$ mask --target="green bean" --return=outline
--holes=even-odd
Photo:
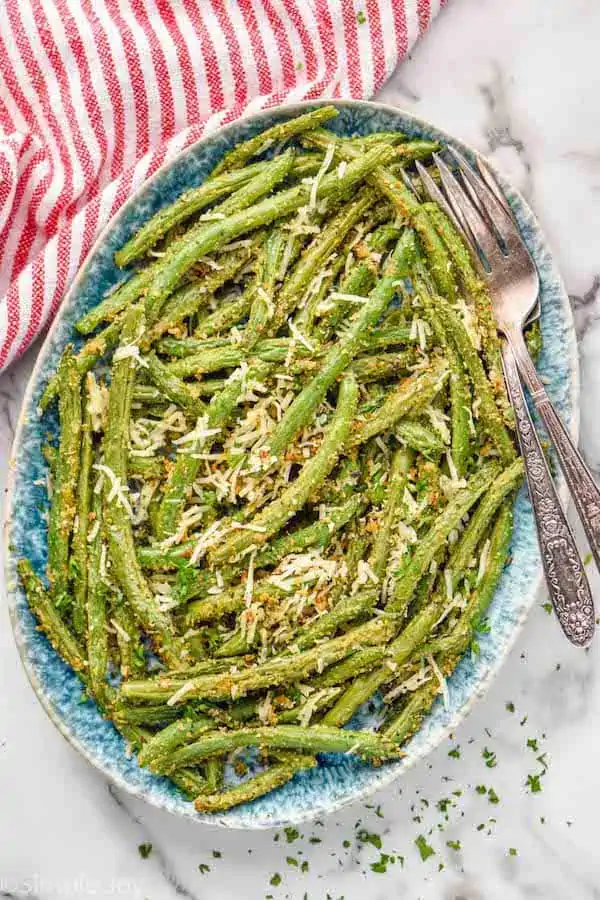
[[[505,500],[492,532],[487,565],[481,580],[472,595],[456,626],[450,634],[436,638],[424,647],[422,652],[428,656],[440,656],[440,664],[445,675],[449,675],[458,660],[469,646],[475,629],[491,600],[503,570],[508,552],[512,530],[512,513],[509,502]],[[415,692],[401,711],[399,715],[386,722],[385,733],[388,737],[400,744],[416,731],[439,690],[439,685],[434,681]]]
[[[496,514],[506,498],[518,488],[523,478],[524,471],[523,460],[519,457],[497,477],[487,492],[481,499],[461,537],[453,553],[451,566],[453,589],[457,588],[460,575],[465,573],[468,569],[476,548],[491,525]]]
[[[465,327],[448,302],[443,298],[438,296],[434,300],[435,307],[447,328],[471,380],[474,394],[479,402],[479,416],[481,423],[505,464],[510,463],[516,456],[515,446],[505,426],[495,401],[492,387],[488,379],[479,356]]]
[[[167,397],[153,385],[136,383],[133,388],[132,395],[132,400],[134,403],[143,404],[150,406],[155,406],[168,403]],[[197,397],[207,396],[211,396],[217,391],[222,389],[225,383],[224,379],[211,379],[187,385],[192,394]]]
[[[414,228],[424,248],[432,276],[440,293],[452,299],[455,297],[455,286],[451,274],[452,265],[446,248],[434,227],[425,208],[418,202],[409,188],[389,170],[385,168],[387,161],[380,164],[369,173],[367,180],[381,192],[391,203],[401,217]],[[346,145],[330,132],[323,129],[315,129],[306,136],[311,145],[322,149],[334,142],[339,157],[347,161],[355,160],[361,151]],[[405,153],[405,160],[410,159],[410,153]]]
[[[327,688],[345,684],[364,672],[370,671],[376,666],[380,666],[386,655],[384,646],[376,646],[359,650],[331,667],[321,675],[311,680],[311,684],[317,688]]]
[[[303,754],[282,754],[282,761],[270,767],[240,784],[218,793],[212,794],[201,794],[195,799],[194,804],[197,812],[208,812],[213,813],[220,812],[241,804],[250,802],[289,782],[298,771],[313,768],[318,764],[314,757]]]
[[[200,257],[221,247],[229,241],[295,211],[310,200],[311,188],[307,185],[302,184],[278,193],[261,201],[249,208],[233,214],[224,220],[190,231],[183,240],[167,250],[160,261],[160,269],[156,272],[146,297],[146,303],[151,319],[157,316],[164,301],[187,271]],[[337,173],[325,176],[318,182],[316,194],[317,201],[327,197],[337,198],[343,196],[379,163],[389,158],[389,151],[384,147],[376,147],[349,165],[343,178],[338,178]]]
[[[192,718],[179,719],[160,731],[145,743],[138,756],[139,765],[149,768],[156,773],[164,773],[166,764],[178,748],[196,740],[215,728],[215,723],[208,716],[196,715]]]
[[[206,790],[209,795],[213,795],[220,790],[223,784],[224,770],[224,760],[215,757],[207,760],[204,769],[207,786]]]
[[[164,704],[159,704],[144,706],[129,706],[123,703],[118,703],[112,706],[111,713],[113,720],[117,726],[125,725],[158,726],[162,726],[163,728],[181,716],[181,710]]]
[[[385,644],[395,632],[395,620],[391,617],[379,617],[362,625],[354,627],[344,634],[328,642],[295,655],[276,657],[247,671],[192,677],[183,685],[171,692],[170,702],[174,704],[196,697],[209,700],[227,700],[242,697],[251,692],[307,678],[314,672],[327,667],[349,655],[358,647]],[[124,697],[130,696],[130,684],[125,683],[121,689]],[[159,695],[155,689],[153,698]]]
[[[232,660],[205,660],[185,669],[178,670],[176,674],[161,674],[157,677],[140,679],[131,679],[123,682],[120,689],[120,698],[124,703],[147,704],[166,703],[173,694],[185,685],[191,678],[206,674],[216,674],[225,672],[234,664],[239,666],[241,660],[236,659]]]
[[[224,216],[245,210],[262,198],[270,194],[272,190],[288,176],[294,164],[295,152],[290,148],[282,154],[273,159],[270,165],[256,175],[232,195],[222,202],[215,211]]]
[[[269,147],[276,143],[290,139],[327,121],[338,115],[335,106],[323,106],[300,116],[279,123],[238,145],[228,152],[214,169],[211,174],[209,184],[217,176],[243,167],[250,158],[263,152]]]
[[[471,451],[471,398],[464,368],[458,353],[443,324],[426,293],[424,299],[427,310],[427,316],[438,341],[444,349],[444,354],[448,361],[450,370],[449,391],[450,395],[451,435],[451,450],[453,462],[459,477],[463,477]]]
[[[355,496],[339,507],[329,509],[324,517],[313,523],[275,540],[254,555],[254,571],[266,568],[272,568],[290,553],[299,553],[312,547],[326,548],[333,538],[334,534],[355,518],[364,508],[365,504],[362,496]],[[211,621],[227,613],[236,612],[243,608],[243,592],[237,593],[226,592],[221,602],[220,595],[212,599],[205,599],[188,607],[188,619],[190,623],[201,621]],[[196,570],[187,567],[179,571],[182,576],[186,571],[192,574],[188,581],[184,578],[181,588],[175,593],[180,602],[191,599],[199,594],[205,595],[208,588],[216,584],[215,578],[204,570]],[[245,567],[241,563],[228,567],[226,574],[228,580],[239,576]]]
[[[252,220],[252,212],[274,200],[267,195],[289,174],[294,158],[293,150],[288,150],[220,205],[219,211],[225,218],[212,223],[200,222],[177,240],[165,251],[146,295],[146,314],[150,322],[154,322],[159,316],[165,300],[190,267],[202,257],[225,245],[228,241],[273,220],[274,216],[255,222],[248,227],[247,219]],[[178,274],[169,265],[171,261],[177,261]],[[289,193],[293,188],[282,193]],[[192,247],[192,255],[188,252]]]
[[[249,319],[243,333],[243,345],[247,348],[253,347],[264,331],[269,320],[274,304],[275,288],[285,249],[288,239],[286,232],[280,227],[273,227],[266,239],[254,287],[253,296],[249,312]]]
[[[437,141],[421,140],[411,140],[404,143],[400,143],[395,149],[394,156],[390,165],[393,166],[398,163],[405,165],[408,163],[427,158],[440,149],[440,145]]]
[[[487,563],[482,573],[478,574],[478,581],[457,623],[449,634],[434,638],[426,647],[427,652],[436,655],[441,654],[444,658],[462,655],[468,647],[477,624],[481,622],[490,603],[505,566],[511,540],[513,519],[512,502],[504,499],[491,531],[487,556]]]
[[[224,616],[244,609],[245,585],[242,584],[215,596],[197,600],[189,604],[186,611],[186,624],[191,625],[201,622],[207,622],[220,619]],[[255,588],[255,597],[260,599],[279,598],[284,597],[286,593],[283,589],[274,584],[267,582],[259,582]],[[217,650],[215,655],[225,656],[230,655],[238,655],[247,651],[246,644],[238,647],[236,642],[232,653],[227,654],[225,644]]]
[[[380,583],[385,579],[392,547],[392,537],[404,496],[408,481],[408,474],[414,458],[413,454],[405,449],[399,449],[394,455],[390,469],[386,496],[383,506],[380,526],[376,534],[369,560],[369,565]]]
[[[115,255],[115,262],[120,267],[124,267],[149,250],[175,226],[196,214],[224,196],[232,193],[241,187],[266,168],[267,163],[259,162],[240,171],[229,173],[219,178],[215,178],[180,195],[174,203],[162,208],[137,231]]]
[[[436,396],[448,377],[448,370],[444,360],[433,358],[429,365],[400,382],[397,388],[388,395],[381,406],[374,412],[358,419],[354,424],[352,437],[349,443],[351,447],[357,446],[380,434],[393,428],[398,421],[409,414],[413,415],[429,403]]]
[[[203,402],[189,387],[186,383],[171,372],[152,351],[143,358],[144,366],[151,381],[170,401],[181,407],[192,416],[199,417],[206,411],[206,406]]]
[[[342,244],[350,231],[374,203],[373,193],[363,187],[352,202],[343,207],[320,231],[302,255],[278,294],[272,315],[268,323],[270,333],[275,334],[298,305],[304,298],[312,280],[318,273],[332,253]]]
[[[115,633],[119,656],[119,665],[122,678],[141,677],[146,671],[146,662],[140,629],[132,611],[119,593],[114,593],[111,597],[111,623]]]
[[[316,725],[307,728],[293,725],[268,726],[270,727],[241,728],[235,731],[209,733],[193,743],[189,743],[171,754],[168,761],[169,771],[175,771],[181,767],[195,764],[216,755],[220,755],[241,747],[258,746],[268,750],[277,749],[293,750],[309,753],[332,752],[353,753],[364,759],[374,759],[379,760],[397,758],[399,754],[396,745],[389,741],[383,739],[376,733],[365,731],[353,731]]]
[[[439,682],[434,678],[413,692],[399,714],[386,722],[384,733],[399,745],[403,743],[413,734],[417,731],[423,718],[438,694],[440,689]]]
[[[304,465],[297,478],[277,499],[273,501],[256,516],[251,524],[251,530],[243,530],[231,535],[211,553],[212,562],[217,565],[236,556],[253,544],[262,545],[305,505],[311,495],[333,469],[350,431],[351,423],[356,409],[358,390],[354,377],[349,375],[344,378],[340,387],[337,407],[318,451],[313,458]]]
[[[500,474],[500,468],[496,462],[488,462],[468,480],[467,485],[457,491],[424,537],[416,544],[409,560],[401,569],[396,580],[393,596],[386,607],[389,611],[400,614],[404,613],[418,582],[427,570],[435,554],[447,539],[450,532],[458,527],[466,514]]]
[[[397,351],[361,357],[354,360],[350,367],[360,383],[366,383],[396,377],[401,373],[404,373],[417,362],[417,357],[413,349],[402,351]]]
[[[160,508],[157,525],[159,539],[164,539],[176,533],[177,525],[192,484],[198,473],[201,461],[198,456],[207,438],[201,436],[190,443],[189,447],[177,454],[176,462],[168,478]],[[213,396],[206,410],[204,430],[209,432],[223,428],[246,392],[246,385],[264,377],[267,371],[265,364],[257,363],[244,374],[241,370],[236,370],[227,381],[223,390]]]
[[[391,301],[396,291],[396,282],[406,269],[412,256],[413,246],[412,236],[408,232],[405,237],[401,238],[387,266],[383,276],[340,341],[327,353],[321,370],[296,397],[278,424],[269,441],[270,454],[275,457],[280,457],[292,439],[310,419],[333,383],[348,366],[359,348],[364,335],[374,326]]]
[[[222,303],[213,313],[200,322],[194,334],[196,338],[207,338],[214,334],[226,331],[233,326],[238,325],[250,311],[253,297],[252,289],[248,288],[242,294]]]
[[[387,654],[392,664],[392,668],[386,665],[360,676],[339,699],[323,720],[326,724],[340,726],[349,720],[357,709],[385,683],[390,680],[396,667],[406,662],[417,647],[422,644],[439,618],[446,598],[438,594],[418,612],[389,647]],[[470,480],[468,487],[459,492],[440,516],[426,537],[417,547],[411,559],[402,571],[397,582],[393,599],[386,607],[392,611],[397,612],[405,608],[419,578],[432,559],[431,549],[439,544],[441,535],[449,533],[447,529],[449,524],[454,528],[460,520],[459,512],[466,507],[469,496],[479,495],[485,473],[484,469]],[[452,579],[454,590],[459,577],[460,567],[471,550],[475,533],[479,535],[480,524],[464,534],[452,554],[448,568],[455,573]],[[487,482],[494,478],[494,464],[487,464]],[[496,495],[501,500],[505,496],[507,478],[503,487]]]
[[[440,603],[431,602],[411,620],[400,634],[381,655],[381,660],[387,662],[382,667],[367,671],[356,679],[326,714],[322,720],[325,725],[340,727],[351,719],[355,712],[384,684],[389,681],[397,667],[406,662],[417,647],[424,641],[440,614]]]
[[[406,140],[406,136],[399,132],[375,132],[365,135],[361,135],[349,138],[341,138],[343,143],[363,151],[371,147],[375,144],[384,143],[394,146],[398,144],[402,143]]]
[[[118,317],[99,333],[85,343],[78,353],[74,357],[75,363],[80,376],[86,375],[107,352],[118,344],[123,321],[122,317]],[[39,402],[38,408],[42,412],[59,395],[59,378],[57,372],[49,380]]]
[[[106,678],[109,662],[107,602],[107,585],[100,573],[103,543],[102,494],[98,489],[93,493],[92,526],[94,533],[88,549],[86,564],[87,571],[86,590],[86,613],[88,665],[91,693],[102,702],[105,698]]]
[[[476,272],[472,263],[470,252],[459,233],[437,204],[425,204],[429,216],[448,250],[457,273],[468,296],[473,300],[480,328],[483,354],[493,386],[503,408],[509,407],[503,375],[500,344],[490,296],[485,285]]]
[[[159,210],[150,220],[143,225],[115,255],[115,262],[120,267],[126,266],[149,250],[162,238],[177,225],[205,209],[217,200],[232,193],[245,185],[253,178],[266,170],[271,161],[262,161],[247,166],[240,170],[229,172],[220,177],[212,177],[206,182],[184,193],[172,204]],[[307,177],[318,171],[322,157],[316,154],[299,156],[295,159],[292,168],[292,174],[296,177]],[[221,208],[217,207],[215,213]]]
[[[412,420],[405,420],[398,423],[395,428],[395,435],[399,441],[417,452],[421,453],[426,456],[438,456],[447,448],[438,434],[418,421]]]
[[[39,577],[35,573],[28,559],[20,559],[17,564],[18,572],[26,592],[29,605],[38,620],[40,628],[46,635],[53,647],[75,671],[80,672],[86,669],[85,655],[76,638],[62,619],[52,600]]]
[[[61,360],[58,371],[60,435],[58,462],[57,466],[48,527],[48,575],[53,601],[58,609],[64,610],[73,603],[69,592],[69,546],[77,508],[76,495],[80,466],[81,428],[82,424],[80,377],[71,350],[67,349]]]
[[[87,312],[75,325],[76,329],[82,334],[88,334],[92,332],[104,321],[113,322],[117,316],[137,301],[147,290],[157,270],[160,259],[145,268],[135,273],[127,280],[123,281],[96,306]],[[108,333],[112,336],[112,332]]]
[[[110,482],[105,490],[105,514],[110,556],[116,577],[128,601],[144,629],[153,638],[159,654],[175,667],[182,665],[179,656],[175,651],[173,626],[169,615],[162,611],[154,595],[147,584],[137,560],[131,523],[127,509],[123,504],[122,492],[126,484],[128,429],[131,401],[131,390],[135,374],[135,357],[124,357],[114,362],[111,372],[107,422],[104,443],[105,464],[115,483]],[[123,328],[122,346],[129,346],[139,338],[144,326],[143,310],[133,308],[128,314]],[[116,497],[110,494],[116,489]]]
[[[166,303],[160,318],[149,330],[143,339],[142,346],[147,349],[164,334],[195,314],[201,309],[209,304],[217,290],[240,273],[242,269],[251,258],[255,248],[250,247],[240,249],[224,262],[219,264],[219,268],[200,279],[193,281],[179,289]]]
[[[70,566],[73,583],[73,605],[72,618],[74,631],[81,639],[86,627],[86,615],[88,535],[90,507],[91,469],[93,458],[92,429],[91,413],[89,408],[90,398],[89,382],[86,386],[81,435],[81,448],[79,478],[77,492],[77,503],[76,524],[74,528]]]

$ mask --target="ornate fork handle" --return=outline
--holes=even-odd
[[[596,484],[590,471],[554,408],[531,360],[520,330],[517,334],[509,333],[508,338],[514,353],[519,371],[530,393],[531,397],[551,439],[584,528],[596,563],[600,570],[600,489]]]
[[[509,396],[515,412],[517,432],[524,463],[530,497],[534,511],[543,565],[552,603],[561,626],[568,639],[577,646],[588,646],[593,636],[595,625],[594,606],[588,581],[571,530],[559,501],[552,477],[527,407],[514,354],[508,343],[503,342],[503,364]]]

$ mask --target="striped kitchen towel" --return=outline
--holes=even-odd
[[[444,0],[4,0],[0,5],[0,326],[0,371],[18,357],[49,322],[99,231],[126,199],[150,174],[192,142],[241,115],[284,102],[333,97],[368,98],[378,90],[426,28]]]

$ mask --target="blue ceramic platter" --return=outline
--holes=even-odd
[[[489,612],[490,633],[481,637],[479,656],[464,658],[449,681],[449,708],[438,701],[401,762],[374,769],[348,757],[322,757],[318,768],[298,775],[286,786],[261,799],[218,816],[199,816],[170,782],[141,769],[133,758],[126,757],[124,740],[99,713],[93,701],[81,702],[82,685],[38,631],[15,573],[16,560],[27,555],[41,574],[45,567],[47,547],[45,480],[46,464],[39,449],[47,432],[57,428],[52,412],[39,419],[35,408],[47,379],[53,372],[67,342],[77,341],[72,325],[123,277],[113,262],[113,253],[152,214],[187,189],[199,185],[227,150],[269,126],[319,105],[315,103],[282,107],[246,118],[193,145],[161,170],[132,197],[101,235],[68,294],[42,348],[27,391],[14,444],[5,526],[5,567],[8,598],[17,646],[34,689],[54,724],[79,751],[119,787],[173,813],[227,827],[260,828],[296,823],[331,812],[390,783],[437,745],[460,722],[476,697],[482,696],[515,639],[540,586],[541,570],[532,512],[524,489],[516,500],[512,560],[502,579]],[[540,275],[544,348],[539,367],[558,410],[574,432],[578,421],[578,382],[575,336],[568,298],[538,224],[522,197],[505,183],[506,192]],[[401,130],[409,135],[453,144],[470,156],[471,150],[433,127],[393,107],[373,103],[349,101],[337,103],[339,114],[330,127],[342,135],[366,134],[382,130]],[[364,711],[358,717],[361,727],[376,723],[376,713]]]

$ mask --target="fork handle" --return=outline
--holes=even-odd
[[[529,493],[534,512],[544,572],[552,603],[560,624],[566,636],[573,644],[583,647],[588,645],[593,637],[595,626],[594,605],[589,585],[573,534],[560,503],[549,468],[527,406],[514,353],[509,343],[505,340],[502,351],[503,364],[508,393],[514,410],[518,437],[524,463]]]
[[[553,445],[590,545],[591,550],[597,566],[600,571],[600,490],[582,456],[557,413],[535,368],[528,351],[520,329],[516,335],[511,333],[508,338],[516,358],[518,368]]]

